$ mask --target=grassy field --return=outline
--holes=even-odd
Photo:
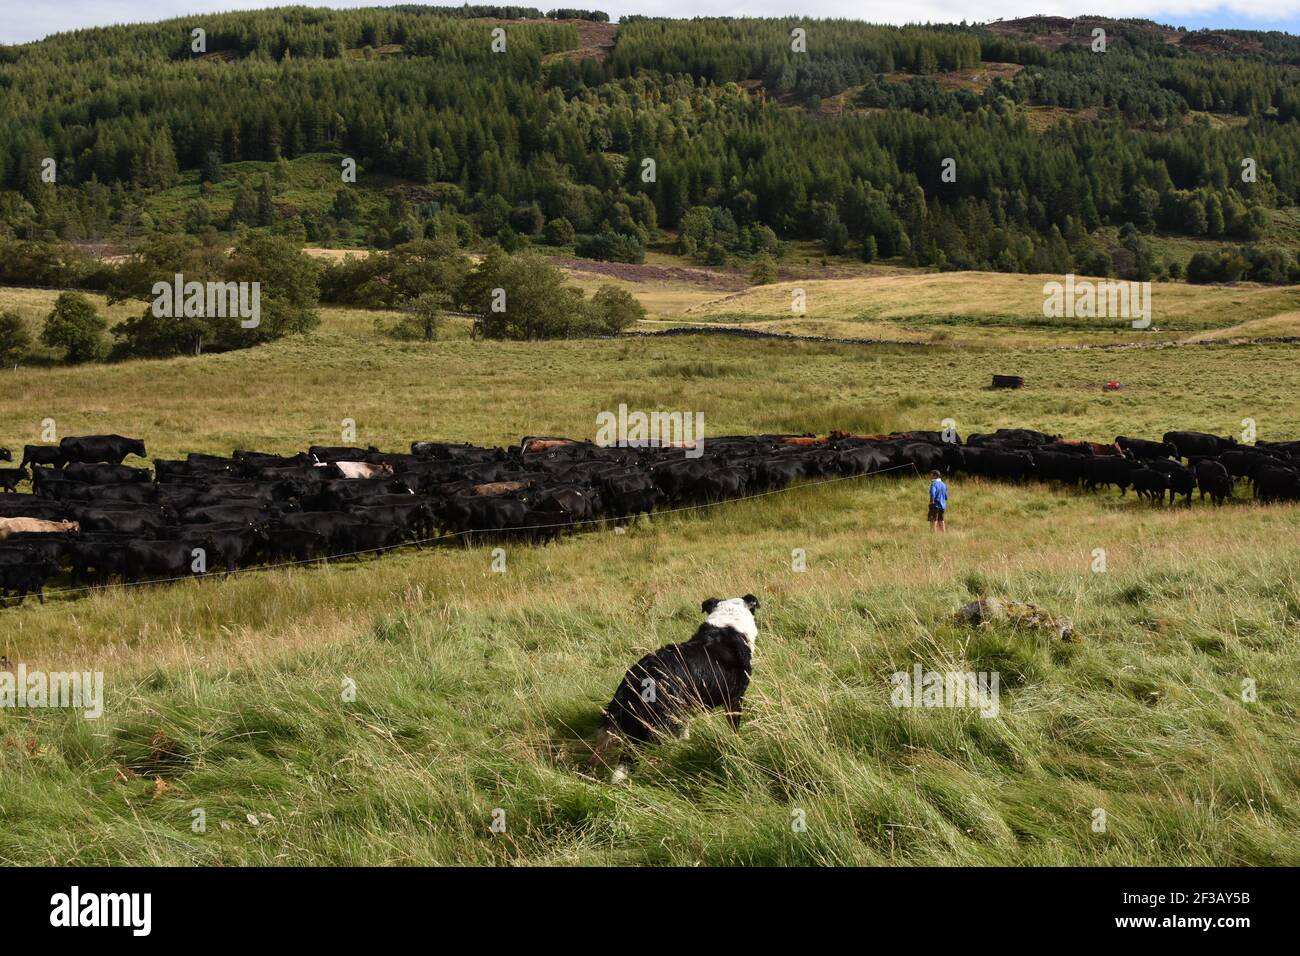
[[[1127,319],[1048,318],[1043,315],[1045,282],[1062,282],[1062,276],[991,273],[935,273],[913,272],[826,279],[797,280],[750,288],[689,307],[678,316],[682,321],[736,323],[783,332],[816,329],[815,334],[999,347],[1168,342],[1192,339],[1211,331],[1219,335],[1251,337],[1250,324],[1293,313],[1300,302],[1295,288],[1244,284],[1211,287],[1159,282],[1151,284],[1151,330],[1134,330]],[[1268,334],[1297,334],[1293,315],[1269,327],[1286,330]],[[803,291],[806,311],[800,316],[791,312],[795,291]]]
[[[0,653],[35,670],[104,670],[107,706],[99,721],[58,710],[0,712],[0,863],[986,864],[1300,864],[1300,550],[1294,506],[1257,507],[1243,497],[1224,508],[1154,509],[1121,497],[955,480],[948,536],[925,530],[923,481],[882,478],[836,482],[582,534],[541,548],[506,543],[507,572],[491,572],[491,545],[429,547],[383,558],[164,586],[118,587],[0,611]],[[397,449],[420,437],[507,444],[530,432],[592,437],[597,412],[618,407],[703,410],[709,433],[935,428],[952,417],[963,434],[1011,424],[1100,439],[1183,427],[1235,434],[1252,417],[1262,438],[1300,437],[1294,413],[1300,370],[1292,347],[1259,345],[1103,350],[876,348],[696,337],[518,344],[471,341],[396,344],[375,333],[373,312],[327,309],[317,334],[241,353],[83,368],[28,368],[0,373],[0,446],[35,441],[42,418],[54,418],[61,434],[112,431],[146,437],[153,456],[248,447],[281,452],[339,440],[342,419],[356,420],[359,443]],[[702,598],[749,593],[763,600],[754,681],[738,736],[717,715],[698,719],[689,738],[649,749],[627,786],[611,787],[580,772],[599,712],[626,666],[644,651],[693,632]],[[1001,713],[891,707],[889,674],[912,667],[999,672]],[[1002,625],[973,631],[952,621],[957,606],[983,594],[1036,602],[1075,619],[1076,643]],[[987,391],[993,371],[1025,375],[1026,391]],[[1257,290],[1234,290],[1258,319],[1283,302],[1250,305]],[[792,570],[792,550],[807,551],[807,571]],[[1106,551],[1106,572],[1093,573],[1096,548]],[[193,832],[194,810],[205,812],[206,832]]]

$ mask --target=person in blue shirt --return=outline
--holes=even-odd
[[[932,531],[946,532],[945,516],[948,500],[948,488],[941,478],[938,470],[931,471],[931,480],[929,492],[929,503],[928,518]]]

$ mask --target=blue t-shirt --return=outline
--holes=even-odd
[[[948,497],[948,490],[944,482],[940,479],[935,479],[931,481],[930,490],[930,501],[931,505],[940,509],[946,509]]]

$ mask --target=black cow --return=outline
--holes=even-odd
[[[1088,458],[1076,453],[1052,451],[1041,447],[1034,449],[1031,453],[1036,473],[1044,481],[1057,481],[1076,487],[1084,475]]]
[[[1195,472],[1201,500],[1209,493],[1213,504],[1220,507],[1233,493],[1233,479],[1228,470],[1222,463],[1204,458],[1196,463]]]
[[[0,494],[0,517],[29,517],[55,521],[68,519],[69,511],[62,503],[41,499],[31,495],[7,494]]]
[[[965,448],[965,467],[969,473],[986,477],[1018,481],[1024,480],[1034,472],[1034,460],[1028,452],[1009,450],[993,447]]]
[[[1275,455],[1288,458],[1300,457],[1300,441],[1282,441],[1278,442],[1259,440],[1254,444],[1256,449]]]
[[[1233,478],[1245,478],[1253,483],[1256,475],[1263,468],[1277,467],[1279,463],[1274,457],[1251,448],[1239,448],[1226,451],[1218,456],[1218,460]]]
[[[258,546],[269,541],[269,534],[257,526],[250,524],[223,526],[195,526],[190,530],[203,535],[203,545],[209,557],[209,568],[220,563],[228,574],[249,563]]]
[[[159,501],[159,493],[156,485],[139,483],[98,485],[75,482],[68,482],[51,496],[63,501],[82,503],[106,503],[114,502],[144,504],[153,504]]]
[[[304,563],[318,558],[328,545],[327,538],[318,532],[302,529],[282,527],[272,529],[267,532],[266,550],[268,560],[274,563],[289,561]]]
[[[189,480],[208,480],[232,477],[231,462],[225,459],[215,459],[210,456],[191,457],[183,460],[154,459],[154,468],[155,480],[159,482],[181,482]]]
[[[11,493],[15,491],[18,485],[30,478],[30,475],[26,469],[21,467],[16,469],[0,469],[0,489]]]
[[[25,445],[23,456],[20,467],[25,467],[31,464],[47,465],[57,469],[63,467],[66,462],[63,452],[59,446],[40,445]]]
[[[1164,434],[1163,441],[1174,446],[1177,450],[1176,457],[1182,458],[1201,457],[1213,457],[1237,446],[1237,442],[1229,437],[1220,437],[1205,433],[1181,431],[1172,431]]]
[[[551,487],[525,493],[522,497],[532,508],[545,512],[558,512],[568,516],[576,523],[584,523],[593,520],[601,510],[601,503],[599,495],[591,489],[570,485]]]
[[[1300,472],[1290,468],[1273,466],[1260,469],[1255,476],[1255,495],[1260,502],[1289,501],[1300,500]]]
[[[330,540],[336,554],[349,555],[360,561],[362,554],[382,554],[389,550],[400,547],[403,539],[402,529],[395,525],[371,523],[354,519],[345,523],[336,525]]]
[[[950,432],[918,430],[920,431],[913,431],[889,433],[888,439],[905,441],[924,442],[934,444],[963,444],[960,435],[954,430]]]
[[[74,517],[80,524],[83,531],[115,532],[139,536],[148,535],[167,524],[167,519],[162,509],[157,507],[120,505],[116,506],[81,507],[72,509]]]
[[[68,546],[68,558],[74,582],[89,581],[92,568],[101,579],[125,575],[127,566],[127,547],[132,539],[129,534],[99,533],[89,533],[84,530],[79,534],[71,536]]]
[[[443,526],[453,532],[493,532],[497,533],[527,529],[529,508],[526,503],[515,499],[496,497],[466,495],[449,497],[442,502],[439,514]]]
[[[117,464],[71,463],[62,470],[61,474],[64,480],[81,482],[89,484],[101,485],[136,482],[149,482],[153,478],[148,468],[141,469]]]
[[[160,577],[171,578],[188,576],[198,573],[193,569],[198,556],[194,553],[202,547],[190,541],[131,540],[126,544],[125,574],[129,579],[138,580],[150,577]]]
[[[366,449],[343,446],[322,446],[312,445],[307,453],[320,462],[353,461],[364,461],[369,462],[381,455],[378,449],[372,446]]]
[[[431,527],[434,517],[432,507],[429,503],[420,499],[411,498],[399,504],[372,504],[368,499],[361,503],[347,505],[346,513],[372,524],[395,525],[401,529],[404,537],[419,537],[426,534]]]
[[[1173,458],[1178,457],[1178,450],[1174,445],[1167,442],[1157,442],[1125,436],[1117,436],[1115,443],[1129,458],[1138,459]]]
[[[127,457],[133,454],[141,458],[147,457],[143,440],[127,438],[116,435],[101,436],[70,437],[62,439],[59,446],[66,462],[93,463],[101,462],[118,465]]]
[[[1185,503],[1190,507],[1192,494],[1196,487],[1196,481],[1195,476],[1191,469],[1178,462],[1166,459],[1155,459],[1148,462],[1149,467],[1160,472],[1166,477],[1171,506],[1177,495],[1184,495]]]
[[[61,573],[62,567],[55,561],[29,552],[28,559],[16,564],[0,563],[0,606],[6,604],[9,594],[16,594],[18,599],[17,604],[21,605],[29,593],[35,593],[41,604],[44,604],[44,587],[47,581]]]
[[[6,540],[0,543],[0,560],[9,560],[24,553],[30,553],[61,563],[68,553],[72,540],[77,536],[76,532],[61,533],[55,532],[19,532],[10,535]]]
[[[1096,456],[1083,459],[1083,477],[1089,490],[1094,490],[1100,485],[1117,485],[1122,496],[1126,493],[1128,486],[1132,484],[1131,474],[1133,470],[1132,462],[1124,458],[1112,456]]]
[[[890,467],[889,457],[880,449],[867,444],[838,451],[836,461],[838,473],[844,475],[868,474],[884,470]]]
[[[898,464],[912,464],[917,474],[925,474],[933,470],[945,470],[946,457],[940,443],[933,443],[921,441],[910,441],[903,444],[899,450],[898,455],[899,459]]]
[[[181,515],[181,521],[185,524],[253,523],[266,520],[271,514],[270,506],[266,503],[250,502],[246,503],[236,503],[195,507],[188,508]]]
[[[1153,506],[1157,504],[1163,504],[1164,494],[1168,487],[1168,480],[1165,474],[1152,468],[1140,467],[1131,470],[1129,478],[1138,497],[1149,499]]]
[[[12,454],[7,447],[0,447],[0,461],[12,462]]]
[[[1062,436],[1058,435],[1051,435],[1047,433],[1030,429],[1015,429],[999,428],[993,434],[993,438],[1011,442],[1011,443],[1020,447],[1036,447],[1052,443],[1060,440]]]

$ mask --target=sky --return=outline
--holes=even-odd
[[[883,23],[985,21],[999,17],[1007,19],[1034,14],[1143,17],[1175,26],[1280,30],[1300,34],[1300,0],[1131,0],[892,0],[870,4],[855,0],[567,0],[497,0],[545,10],[565,6],[604,10],[615,18],[626,13],[679,17],[710,16],[776,16],[845,17]],[[20,43],[76,28],[165,19],[195,14],[288,5],[270,0],[0,0],[0,43]],[[384,6],[402,0],[297,0],[306,5],[336,7]],[[456,5],[451,0],[432,5]]]

